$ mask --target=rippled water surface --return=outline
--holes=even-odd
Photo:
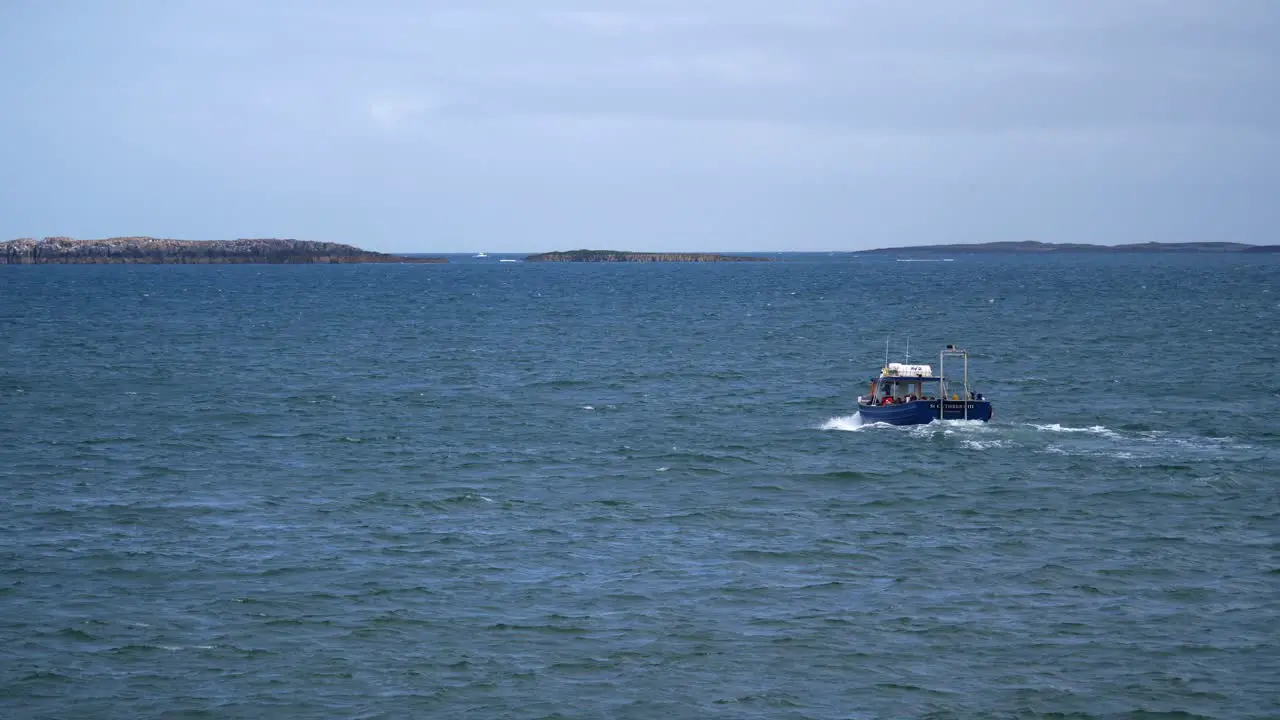
[[[952,263],[793,255],[763,264],[549,265],[457,259],[449,266],[0,266],[0,714],[9,717],[409,718],[1280,717],[1280,261],[1234,256],[957,257]],[[861,424],[853,403],[882,363],[886,336],[895,358],[931,363],[946,342],[969,347],[976,388],[994,401],[994,421],[899,428]]]

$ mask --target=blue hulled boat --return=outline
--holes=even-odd
[[[886,363],[879,377],[871,379],[870,394],[858,398],[858,411],[864,423],[881,422],[896,425],[926,424],[935,420],[978,420],[986,422],[992,418],[992,406],[981,394],[972,392],[969,387],[967,351],[948,344],[939,354],[939,372],[935,376],[931,366],[922,364]],[[948,358],[963,360],[963,376],[959,387],[954,387],[945,372],[945,363]]]

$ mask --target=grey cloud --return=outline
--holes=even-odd
[[[1078,240],[1192,239],[1228,226],[1239,240],[1264,240],[1277,214],[1261,201],[1278,189],[1280,102],[1272,89],[1279,70],[1280,7],[1267,0],[1225,2],[944,0],[916,3],[877,1],[650,0],[451,3],[384,0],[361,4],[333,0],[99,3],[85,1],[0,7],[0,103],[19,110],[0,119],[0,156],[33,168],[44,184],[96,200],[78,222],[92,234],[160,231],[122,225],[139,217],[111,209],[132,197],[153,195],[190,214],[165,220],[182,235],[247,234],[254,227],[364,228],[390,244],[427,211],[470,247],[507,226],[490,216],[524,217],[519,234],[539,250],[555,226],[606,233],[612,213],[642,233],[732,247],[775,247],[787,217],[797,218],[793,247],[838,247],[853,218],[893,242],[937,242],[939,231],[966,238],[1016,239],[1036,224]],[[0,204],[14,235],[50,232],[72,204],[22,188]],[[120,187],[100,188],[87,163],[117,167]],[[220,195],[235,212],[201,206],[200,198]],[[1117,198],[1129,198],[1135,219],[1121,221]],[[1223,224],[1221,207],[1253,209]],[[335,198],[344,198],[348,214],[337,216]]]

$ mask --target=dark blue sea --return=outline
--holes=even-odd
[[[1280,258],[1221,255],[957,256],[943,263],[805,253],[745,264],[535,264],[456,256],[450,265],[256,266],[0,266],[0,717],[23,718],[1280,718]],[[860,424],[854,401],[884,362],[886,338],[894,361],[932,362],[946,343],[969,348],[972,386],[994,402],[994,421],[899,428]]]

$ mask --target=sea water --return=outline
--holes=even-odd
[[[1280,259],[1234,255],[959,256],[932,264],[840,255],[781,255],[776,262],[736,264],[532,264],[455,257],[450,265],[266,266],[41,266],[0,268],[0,715],[17,718],[463,718],[1280,717]],[[854,405],[886,358],[932,364],[945,343],[969,349],[971,386],[994,402],[994,421],[894,427],[861,423]]]

